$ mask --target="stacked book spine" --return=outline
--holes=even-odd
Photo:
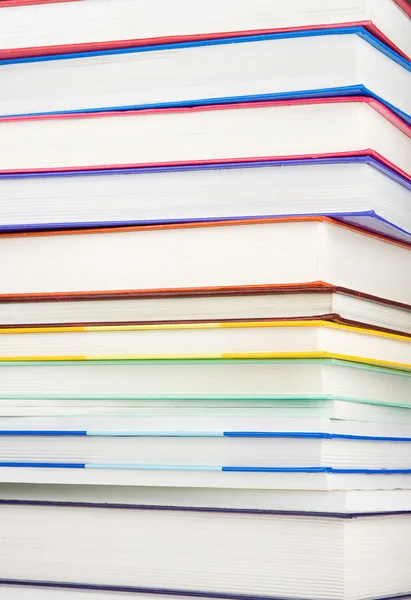
[[[411,597],[411,115],[410,9],[402,0],[382,0],[372,13],[362,0],[349,7],[337,0],[299,0],[290,13],[289,2],[210,2],[196,18],[188,0],[153,0],[149,3],[98,0],[42,2],[6,0],[0,4],[0,497],[2,519],[0,589],[6,600],[33,598],[114,599],[123,594],[141,600],[192,597],[250,600],[384,600]]]

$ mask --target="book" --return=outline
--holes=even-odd
[[[341,0],[333,0],[332,6],[328,0],[294,0],[292,7],[287,0],[276,0],[275,6],[268,0],[256,0],[251,9],[247,0],[211,0],[203,6],[200,14],[194,10],[190,0],[156,0],[149,3],[137,3],[133,0],[118,0],[111,2],[96,0],[84,2],[55,2],[36,0],[3,0],[0,4],[2,11],[0,22],[0,44],[2,57],[44,55],[60,52],[84,51],[114,47],[122,48],[130,45],[176,41],[176,39],[201,39],[222,36],[231,37],[239,34],[260,33],[293,29],[311,29],[345,25],[362,25],[383,41],[410,57],[411,51],[407,15],[411,14],[406,0],[352,0],[349,4]]]
[[[171,166],[175,164],[207,164],[281,158],[334,157],[361,154],[372,155],[405,177],[411,180],[411,127],[376,100],[360,96],[248,103],[104,113],[71,114],[31,117],[3,117],[0,121],[0,134],[4,143],[0,153],[1,173],[66,171],[82,169],[161,166]],[[31,138],[36,144],[27,143]]]
[[[278,468],[233,467],[224,469],[220,466],[216,466],[212,469],[157,466],[150,468],[125,468],[119,465],[73,463],[67,464],[63,467],[61,463],[43,463],[30,466],[26,464],[0,467],[0,485],[8,484],[43,485],[117,486],[170,488],[202,488],[292,490],[298,490],[305,493],[311,491],[379,490],[383,491],[404,490],[411,490],[411,473],[407,470],[380,470],[365,472],[361,470],[339,471],[326,466],[308,470],[295,469],[295,471]]]
[[[258,401],[257,406],[267,408],[266,400],[297,401],[330,399],[335,400],[348,400],[394,406],[410,406],[411,377],[409,372],[332,359],[262,359],[212,360],[67,361],[8,361],[0,362],[0,389],[1,407],[15,406],[49,407],[107,407],[134,410],[138,417],[139,405],[146,411],[157,407],[168,414],[177,408],[182,412],[201,410],[201,414],[221,408],[225,410],[251,408]]]
[[[406,242],[411,244],[411,183],[367,155],[335,159],[309,159],[298,161],[274,161],[233,164],[181,166],[165,168],[108,170],[62,173],[10,175],[0,175],[0,232],[54,230],[74,228],[111,227],[186,222],[250,219],[272,217],[323,215]]]
[[[320,320],[407,335],[411,335],[411,306],[404,305],[358,294],[352,290],[327,286],[261,289],[224,290],[187,295],[175,293],[154,295],[134,294],[95,294],[76,296],[41,297],[25,296],[10,299],[0,298],[0,324],[1,328],[88,325],[92,326],[145,324],[154,323],[199,323],[207,321],[277,320],[281,319]]]
[[[169,402],[169,409],[161,413],[160,404],[153,399],[153,411],[148,415],[143,412],[139,416],[125,415],[108,416],[103,414],[90,416],[58,416],[4,417],[1,421],[0,436],[3,444],[9,443],[8,438],[17,437],[19,441],[25,437],[42,437],[43,444],[48,444],[49,438],[59,437],[63,438],[59,443],[68,444],[70,437],[135,438],[158,438],[160,443],[169,443],[175,438],[225,438],[278,439],[351,440],[407,442],[411,439],[411,426],[407,423],[368,422],[357,419],[353,420],[347,419],[341,420],[334,416],[326,417],[313,416],[309,418],[278,418],[267,413],[263,416],[258,410],[254,416],[250,413],[243,416],[234,413],[222,412],[219,416],[213,415],[210,405],[210,414],[198,414],[194,417],[189,408],[186,414],[178,410],[178,403]],[[261,408],[261,402],[255,400],[256,409]],[[142,408],[147,407],[148,402],[141,401]],[[253,406],[251,400],[247,406]],[[89,439],[90,445],[95,442]],[[220,406],[225,406],[222,400]]]
[[[78,429],[91,422],[93,426],[108,427],[107,418],[111,422],[138,419],[140,424],[145,420],[152,422],[161,423],[166,419],[168,423],[178,423],[181,417],[193,419],[198,429],[201,420],[208,424],[212,418],[228,424],[237,420],[276,419],[277,428],[281,419],[300,419],[317,417],[344,420],[354,420],[366,423],[375,423],[411,425],[411,404],[405,404],[367,402],[367,399],[355,399],[347,398],[338,400],[319,394],[317,398],[263,398],[259,397],[241,398],[219,398],[213,397],[205,398],[181,399],[171,398],[160,400],[156,398],[125,398],[121,396],[117,399],[104,397],[61,396],[17,395],[1,395],[0,416],[6,426],[33,426],[46,417],[58,418],[59,423],[75,423]]]
[[[4,519],[4,535],[0,542],[3,555],[2,585],[41,585],[101,591],[163,594],[212,598],[282,598],[328,598],[332,600],[360,600],[364,598],[392,598],[406,594],[410,588],[411,575],[405,558],[411,550],[411,517],[409,512],[335,516],[324,513],[287,513],[219,510],[209,511],[192,508],[119,507],[111,505],[101,506],[72,506],[62,503],[40,505],[35,503],[20,504],[9,501],[2,504]],[[375,569],[376,564],[382,564],[384,568]]]
[[[139,292],[147,294],[170,293],[173,289],[190,295],[200,289],[206,293],[228,288],[277,286],[314,285],[319,282],[353,289],[359,292],[411,305],[411,289],[404,273],[409,261],[410,247],[321,218],[298,218],[251,223],[227,222],[84,231],[75,231],[47,234],[11,234],[0,236],[0,251],[9,258],[2,266],[2,276],[0,280],[0,298],[17,301],[21,294],[41,297],[65,294],[69,296],[93,292]],[[383,278],[380,273],[389,273]]]
[[[81,360],[186,359],[304,358],[334,358],[407,370],[411,371],[411,337],[360,328],[323,321],[280,321],[207,322],[186,324],[182,323],[118,326],[93,326],[30,328],[8,328],[0,330],[0,360],[19,361],[51,360]]]
[[[143,471],[167,470],[180,471],[192,470],[234,472],[287,472],[316,473],[320,472],[378,474],[411,474],[411,427],[388,426],[371,427],[371,424],[344,423],[343,427],[337,429],[344,433],[334,433],[335,426],[324,421],[315,422],[300,432],[298,419],[284,431],[273,420],[257,424],[258,428],[253,428],[253,419],[244,420],[228,430],[212,428],[192,430],[189,423],[176,430],[170,423],[162,430],[152,431],[139,427],[133,430],[131,424],[123,423],[123,428],[100,430],[96,424],[90,429],[65,428],[57,418],[46,429],[4,428],[0,430],[0,468],[115,469]],[[156,421],[150,425],[159,427]]]
[[[77,505],[116,505],[120,508],[129,506],[176,507],[212,509],[221,509],[307,513],[327,513],[331,515],[357,515],[408,511],[411,498],[411,490],[363,490],[319,491],[311,490],[303,493],[299,490],[289,490],[232,488],[165,488],[126,486],[121,487],[104,485],[95,486],[79,485],[37,485],[11,484],[3,483],[2,488],[2,501],[13,501],[17,504],[34,503],[66,503],[73,507]]]
[[[161,45],[137,46],[121,50],[116,49],[74,54],[64,54],[0,61],[0,76],[2,80],[2,94],[0,100],[0,115],[48,114],[159,108],[296,98],[363,95],[376,98],[411,125],[411,101],[406,91],[411,81],[411,64],[361,27],[353,28],[329,29],[225,38]]]

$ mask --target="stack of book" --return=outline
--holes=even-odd
[[[0,8],[0,592],[6,600],[46,599],[69,600],[208,598],[251,600],[378,600],[411,597],[411,13],[404,0],[253,0],[209,0],[200,9],[188,0],[63,0],[52,2],[5,0]]]

